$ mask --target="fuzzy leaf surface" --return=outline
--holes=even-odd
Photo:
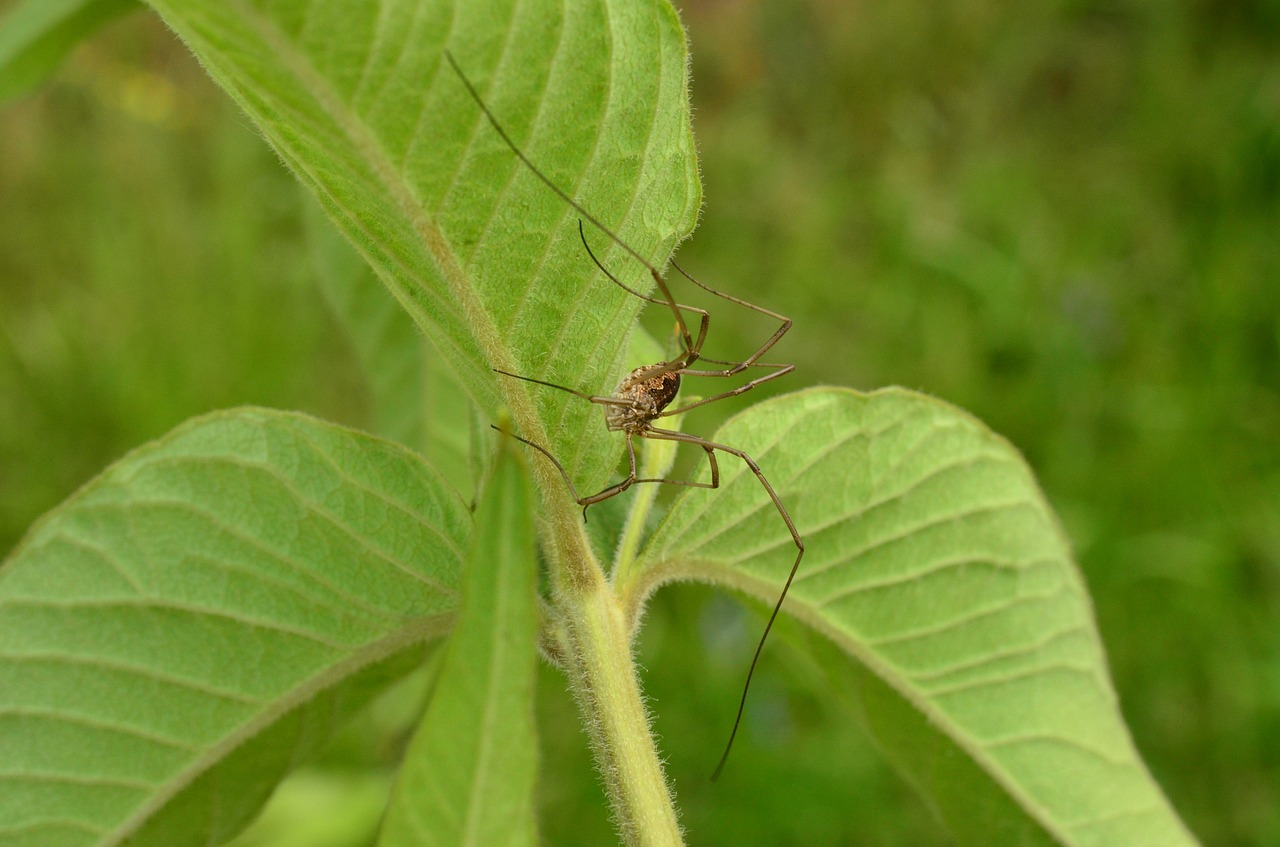
[[[425,644],[447,631],[458,608],[462,563],[471,523],[469,511],[439,476],[403,447],[296,414],[244,408],[199,418],[120,460],[36,525],[0,569],[0,842],[7,847],[220,844],[245,824],[284,774],[383,687],[420,664]]]
[[[873,735],[965,844],[1050,844],[1128,847],[1195,843],[1143,765],[1120,715],[1089,599],[1056,519],[1017,450],[966,413],[928,397],[896,388],[867,394],[843,389],[815,389],[763,402],[728,422],[715,438],[752,454],[785,502],[808,548],[783,609],[828,639],[845,659],[826,661],[840,684],[857,698]],[[639,597],[655,583],[679,577],[713,581],[774,602],[796,551],[783,522],[755,477],[741,464],[724,470],[720,491],[691,490],[677,500],[645,552],[646,576],[637,585]]]
[[[368,388],[372,405],[373,430],[378,434],[421,452],[466,499],[471,495],[470,439],[471,405],[456,377],[423,336],[409,316],[378,282],[372,270],[335,229],[314,203],[307,205],[306,225],[312,265],[319,288],[335,319],[344,330]]]
[[[522,433],[550,448],[585,488],[602,485],[621,449],[599,426],[599,410],[566,394],[496,377],[493,367],[594,393],[612,389],[640,301],[608,282],[592,264],[579,241],[576,213],[542,183],[503,145],[443,56],[449,49],[512,138],[552,181],[659,266],[692,227],[699,201],[687,102],[685,34],[666,0],[599,0],[585,3],[421,0],[322,2],[316,0],[155,0],[151,3],[244,110],[421,328],[485,417],[492,420],[504,400]],[[595,251],[621,278],[643,289],[650,285],[638,264],[592,230]]]
[[[513,452],[515,444],[508,439],[499,442],[500,455],[478,508],[458,625],[451,635],[433,697],[406,754],[379,842],[382,847],[421,845],[530,845],[536,842],[533,805],[536,758],[533,697],[537,658],[534,644],[538,621],[535,584],[537,572],[532,517],[535,500]]]

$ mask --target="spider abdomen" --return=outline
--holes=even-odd
[[[613,395],[613,399],[626,401],[626,405],[610,404],[605,407],[606,425],[608,430],[638,433],[647,429],[652,420],[658,416],[677,395],[681,380],[680,373],[665,369],[661,365],[652,365],[635,369],[624,378]]]

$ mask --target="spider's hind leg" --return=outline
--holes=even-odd
[[[710,469],[711,477],[711,482],[701,482],[690,480],[678,480],[666,478],[644,478],[636,479],[634,483],[654,483],[696,488],[715,489],[719,488],[719,471],[718,464],[713,448],[705,445],[700,445],[704,449]],[[664,436],[675,431],[650,428],[643,436],[653,440],[674,441],[684,441],[684,439],[665,438]],[[649,435],[657,432],[656,436]]]
[[[619,287],[636,297],[650,303],[667,306],[675,317],[677,328],[684,350],[682,355],[665,363],[675,367],[685,367],[698,359],[709,330],[709,313],[703,309],[676,302],[658,269],[651,264],[641,260],[663,296],[659,298],[643,294],[620,281],[600,260],[587,242],[582,220],[579,219],[579,232],[583,245],[592,261],[603,274]],[[699,316],[699,328],[696,339],[691,335],[684,317],[684,311]]]

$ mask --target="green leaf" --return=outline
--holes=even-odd
[[[285,773],[378,691],[420,663],[424,644],[446,632],[457,608],[463,551],[471,524],[467,509],[433,471],[402,447],[295,414],[243,408],[198,419],[123,458],[35,526],[0,570],[0,832],[7,847],[220,843],[244,825]]]
[[[831,641],[847,658],[842,679],[858,697],[873,734],[950,825],[966,844],[1173,845],[1195,843],[1145,769],[1121,718],[1086,591],[1058,524],[1020,455],[964,411],[899,388],[864,394],[820,388],[761,403],[727,423],[715,440],[744,449],[756,459],[794,518],[808,549],[783,609]],[[659,582],[682,577],[714,581],[774,602],[795,556],[790,535],[757,479],[739,463],[736,471],[723,463],[722,488],[715,491],[692,490],[678,498],[645,552],[646,582],[627,589],[641,596]]]
[[[372,396],[374,429],[380,435],[419,450],[466,499],[472,492],[470,453],[471,406],[455,375],[419,333],[410,317],[377,281],[371,269],[332,226],[314,203],[307,203],[306,223],[312,264],[319,287],[339,324],[344,328]]]
[[[350,847],[371,843],[385,812],[392,776],[383,769],[366,770],[313,767],[303,767],[290,774],[276,789],[269,802],[249,826],[226,847]],[[377,710],[375,705],[364,714]]]
[[[137,0],[25,0],[14,5],[0,23],[0,102],[33,89],[52,73],[74,47],[110,20],[126,12],[141,8]]]
[[[513,138],[545,173],[640,252],[661,264],[693,224],[699,200],[687,101],[684,33],[672,8],[660,0],[610,0],[598,3],[522,2],[359,2],[152,0],[152,4],[222,86],[236,99],[413,318],[485,416],[494,419],[502,397],[523,433],[550,448],[586,489],[604,482],[622,448],[599,424],[599,410],[564,393],[497,378],[493,367],[596,393],[614,387],[628,334],[641,302],[604,279],[580,245],[575,214],[504,147],[443,57],[450,50]],[[640,267],[597,233],[589,234],[598,252],[623,280],[648,288]]]
[[[478,508],[459,622],[450,638],[435,692],[400,770],[380,843],[386,847],[405,845],[528,845],[536,842],[532,800],[536,767],[536,748],[533,705],[536,659],[537,603],[535,589],[537,571],[531,515],[534,500],[507,438],[500,440],[499,458]]]

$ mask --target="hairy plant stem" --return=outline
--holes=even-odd
[[[648,518],[661,488],[659,484],[636,485],[631,492],[632,502],[620,538],[610,578],[617,593],[622,594],[622,588],[629,585],[636,575],[640,545],[645,535]],[[676,455],[678,443],[670,441],[645,440],[640,448],[640,477],[647,479],[665,479],[671,471]],[[680,431],[685,415],[681,414],[666,420],[665,429]],[[689,403],[699,398],[695,396],[684,401]],[[634,628],[636,621],[632,620],[630,625]]]
[[[579,567],[561,568],[558,595],[567,626],[570,656],[567,665],[574,691],[612,807],[613,816],[626,845],[683,845],[673,802],[650,729],[631,652],[631,638],[623,608],[598,566]],[[582,581],[580,576],[591,571],[597,578]]]

